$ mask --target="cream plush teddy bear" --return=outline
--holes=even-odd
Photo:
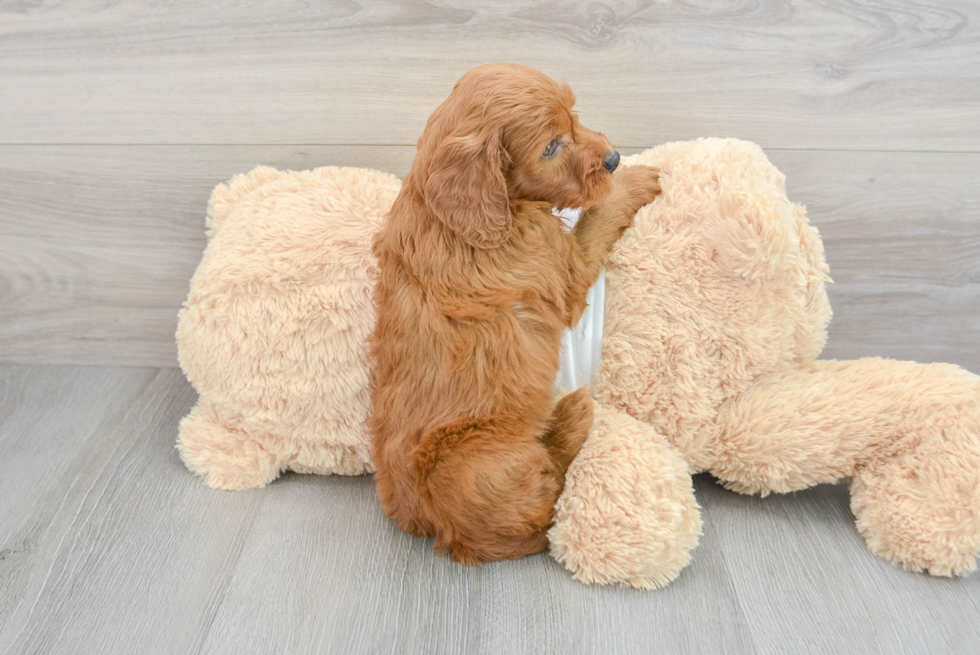
[[[569,470],[550,533],[551,553],[580,580],[652,588],[669,583],[688,562],[701,528],[690,472],[709,471],[729,488],[742,493],[784,492],[851,478],[852,509],[860,531],[873,552],[909,568],[946,576],[973,571],[980,544],[980,378],[954,366],[869,359],[847,362],[816,360],[825,342],[830,310],[824,287],[828,271],[817,231],[808,224],[803,208],[786,200],[784,179],[755,144],[733,140],[701,139],[661,146],[623,160],[661,167],[663,194],[641,210],[607,262],[602,358],[592,386],[597,412],[588,440]],[[397,178],[368,170],[325,168],[299,173],[260,168],[214,189],[208,212],[209,244],[192,282],[177,332],[181,364],[201,398],[181,424],[178,447],[186,466],[217,488],[241,489],[270,483],[282,472],[357,474],[372,471],[367,430],[370,376],[364,343],[373,326],[371,241],[400,187]]]

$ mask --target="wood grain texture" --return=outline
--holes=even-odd
[[[47,2],[14,0],[0,5],[0,143],[111,143],[414,144],[428,116],[464,71],[486,61],[517,60],[569,81],[579,95],[583,120],[603,130],[621,147],[646,147],[669,140],[716,134],[751,139],[768,148],[795,148],[980,151],[980,3],[929,3],[913,0],[867,3],[844,0],[685,2],[629,0],[598,2],[507,0],[486,4],[403,0],[243,4],[140,0]]]
[[[0,362],[176,366],[175,318],[205,244],[202,218],[211,187],[260,163],[296,169],[335,164],[368,166],[404,175],[415,150],[409,147],[251,146],[0,146]],[[852,358],[875,355],[924,361],[949,361],[980,373],[980,186],[976,184],[980,155],[941,153],[871,153],[773,150],[769,157],[787,176],[790,199],[806,204],[812,221],[822,232],[835,283],[828,290],[835,313],[825,357]]]
[[[198,147],[38,147],[0,146],[0,362],[176,366],[176,315],[206,243],[203,226],[207,200],[213,186],[261,164],[287,169],[305,169],[326,165],[370,166],[403,174],[409,168],[415,148],[246,146]]]
[[[935,578],[904,571],[870,554],[854,525],[847,485],[824,485],[796,493],[763,498],[733,494],[713,484],[700,487],[702,507],[723,548],[747,622],[760,653],[968,653],[980,649],[980,576],[956,579]]]
[[[202,501],[202,485],[184,471],[173,448],[177,420],[189,410],[195,395],[176,370],[72,368],[41,369],[0,369],[3,389],[18,389],[17,413],[23,417],[21,424],[53,425],[30,434],[33,450],[48,449],[65,464],[46,468],[50,458],[12,447],[26,437],[17,422],[4,421],[0,427],[3,477],[26,469],[27,475],[46,479],[47,490],[24,497],[3,496],[0,507],[16,520],[4,526],[2,548],[16,555],[1,562],[0,653],[71,653],[195,652],[219,605],[228,575],[234,568],[262,496],[256,493],[238,496],[215,494]],[[67,386],[72,393],[53,406],[55,385]],[[91,413],[99,419],[94,424],[80,421]]]
[[[821,358],[851,359],[874,356],[930,362],[952,362],[980,374],[980,185],[975,180],[980,171],[980,156],[963,154],[933,154],[863,153],[856,157],[839,152],[769,152],[771,160],[786,175],[789,198],[806,205],[811,222],[820,230],[834,283],[827,288],[834,316],[830,324],[828,345]]]
[[[752,644],[717,546],[708,536],[698,552],[698,560],[670,588],[654,593],[580,585],[547,554],[468,570],[433,554],[430,542],[399,533],[378,509],[371,478],[324,478],[289,476],[269,488],[241,563],[207,638],[206,653],[239,653],[243,650],[336,653],[630,653],[676,649],[680,652],[752,653]],[[288,598],[272,598],[285,579],[293,584]]]
[[[0,654],[177,652],[476,653],[893,653],[980,652],[980,576],[948,581],[900,571],[869,554],[854,528],[845,487],[828,486],[764,499],[732,495],[703,475],[694,480],[706,527],[692,563],[670,587],[656,593],[579,585],[547,555],[466,570],[432,554],[429,543],[403,535],[379,511],[371,478],[288,476],[264,490],[233,493],[210,491],[184,469],[173,448],[178,422],[194,402],[194,392],[176,369],[175,318],[204,245],[203,216],[211,187],[260,163],[293,170],[333,164],[372,167],[404,175],[426,119],[463,71],[489,60],[521,61],[572,83],[584,123],[607,132],[625,154],[669,140],[721,134],[757,141],[787,176],[790,199],[804,203],[823,236],[835,283],[828,289],[835,313],[825,357],[885,356],[952,363],[980,370],[980,2],[773,0],[462,3],[458,0],[214,3],[185,0],[0,1],[0,363],[112,364],[170,369],[0,366]]]
[[[178,653],[585,653],[799,653],[832,652],[895,653],[976,652],[980,647],[980,577],[950,580],[903,572],[869,554],[854,529],[845,487],[824,486],[798,493],[761,499],[728,493],[706,476],[695,477],[695,488],[705,520],[703,537],[690,566],[668,588],[654,592],[580,585],[547,554],[476,568],[462,568],[433,553],[429,541],[401,534],[378,508],[372,477],[288,475],[261,491],[221,492],[208,489],[182,467],[173,448],[177,422],[195,401],[193,392],[177,370],[0,366],[0,543],[0,654],[173,652]]]

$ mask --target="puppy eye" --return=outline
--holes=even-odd
[[[557,138],[554,138],[549,141],[542,155],[542,158],[547,159],[554,157],[561,148],[563,144],[561,140]]]

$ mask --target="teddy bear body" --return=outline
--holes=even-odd
[[[803,208],[787,201],[783,177],[754,143],[704,138],[692,143],[673,143],[635,156],[630,162],[662,167],[663,196],[642,210],[607,264],[606,320],[602,360],[595,387],[596,399],[651,425],[684,454],[692,469],[711,472],[730,489],[743,493],[787,492],[851,477],[852,507],[858,527],[873,551],[906,567],[942,575],[973,570],[980,543],[980,378],[954,366],[885,360],[819,361],[831,312],[824,285],[828,272],[819,235],[808,222]]]
[[[807,221],[804,209],[787,201],[783,177],[756,145],[726,138],[667,144],[625,159],[622,165],[639,163],[661,167],[663,194],[641,210],[607,262],[601,363],[594,382],[595,420],[588,439],[568,472],[549,535],[552,554],[581,580],[651,588],[669,583],[687,564],[702,528],[689,474],[708,470],[730,489],[743,493],[787,492],[851,478],[852,508],[860,530],[871,550],[906,567],[946,576],[971,571],[980,545],[980,378],[954,366],[872,359],[844,362],[818,360],[831,314],[824,285],[829,278],[818,233]],[[181,365],[200,394],[199,403],[182,422],[178,446],[185,464],[212,486],[233,490],[266,485],[284,471],[355,474],[372,471],[368,430],[370,375],[365,344],[374,322],[371,293],[375,268],[369,246],[400,186],[395,177],[361,169],[324,168],[295,174],[260,168],[216,188],[209,206],[209,242],[181,313],[177,336]]]
[[[178,447],[185,464],[213,487],[232,490],[265,486],[285,470],[322,474],[358,474],[373,471],[365,423],[371,405],[366,340],[375,323],[372,301],[374,261],[370,245],[401,185],[393,175],[353,168],[326,168],[291,174],[262,166],[214,189],[209,203],[207,224],[209,243],[191,283],[191,291],[179,317],[177,337],[181,367],[200,394],[199,402],[181,423]]]

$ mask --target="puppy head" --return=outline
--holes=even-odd
[[[411,173],[429,210],[470,245],[480,248],[494,248],[507,240],[511,228],[510,199],[545,201],[556,207],[590,207],[611,192],[611,175],[620,158],[604,135],[582,126],[572,108],[576,99],[569,88],[528,67],[509,64],[490,64],[470,70],[458,81],[449,98],[434,111],[418,144],[418,153]]]

